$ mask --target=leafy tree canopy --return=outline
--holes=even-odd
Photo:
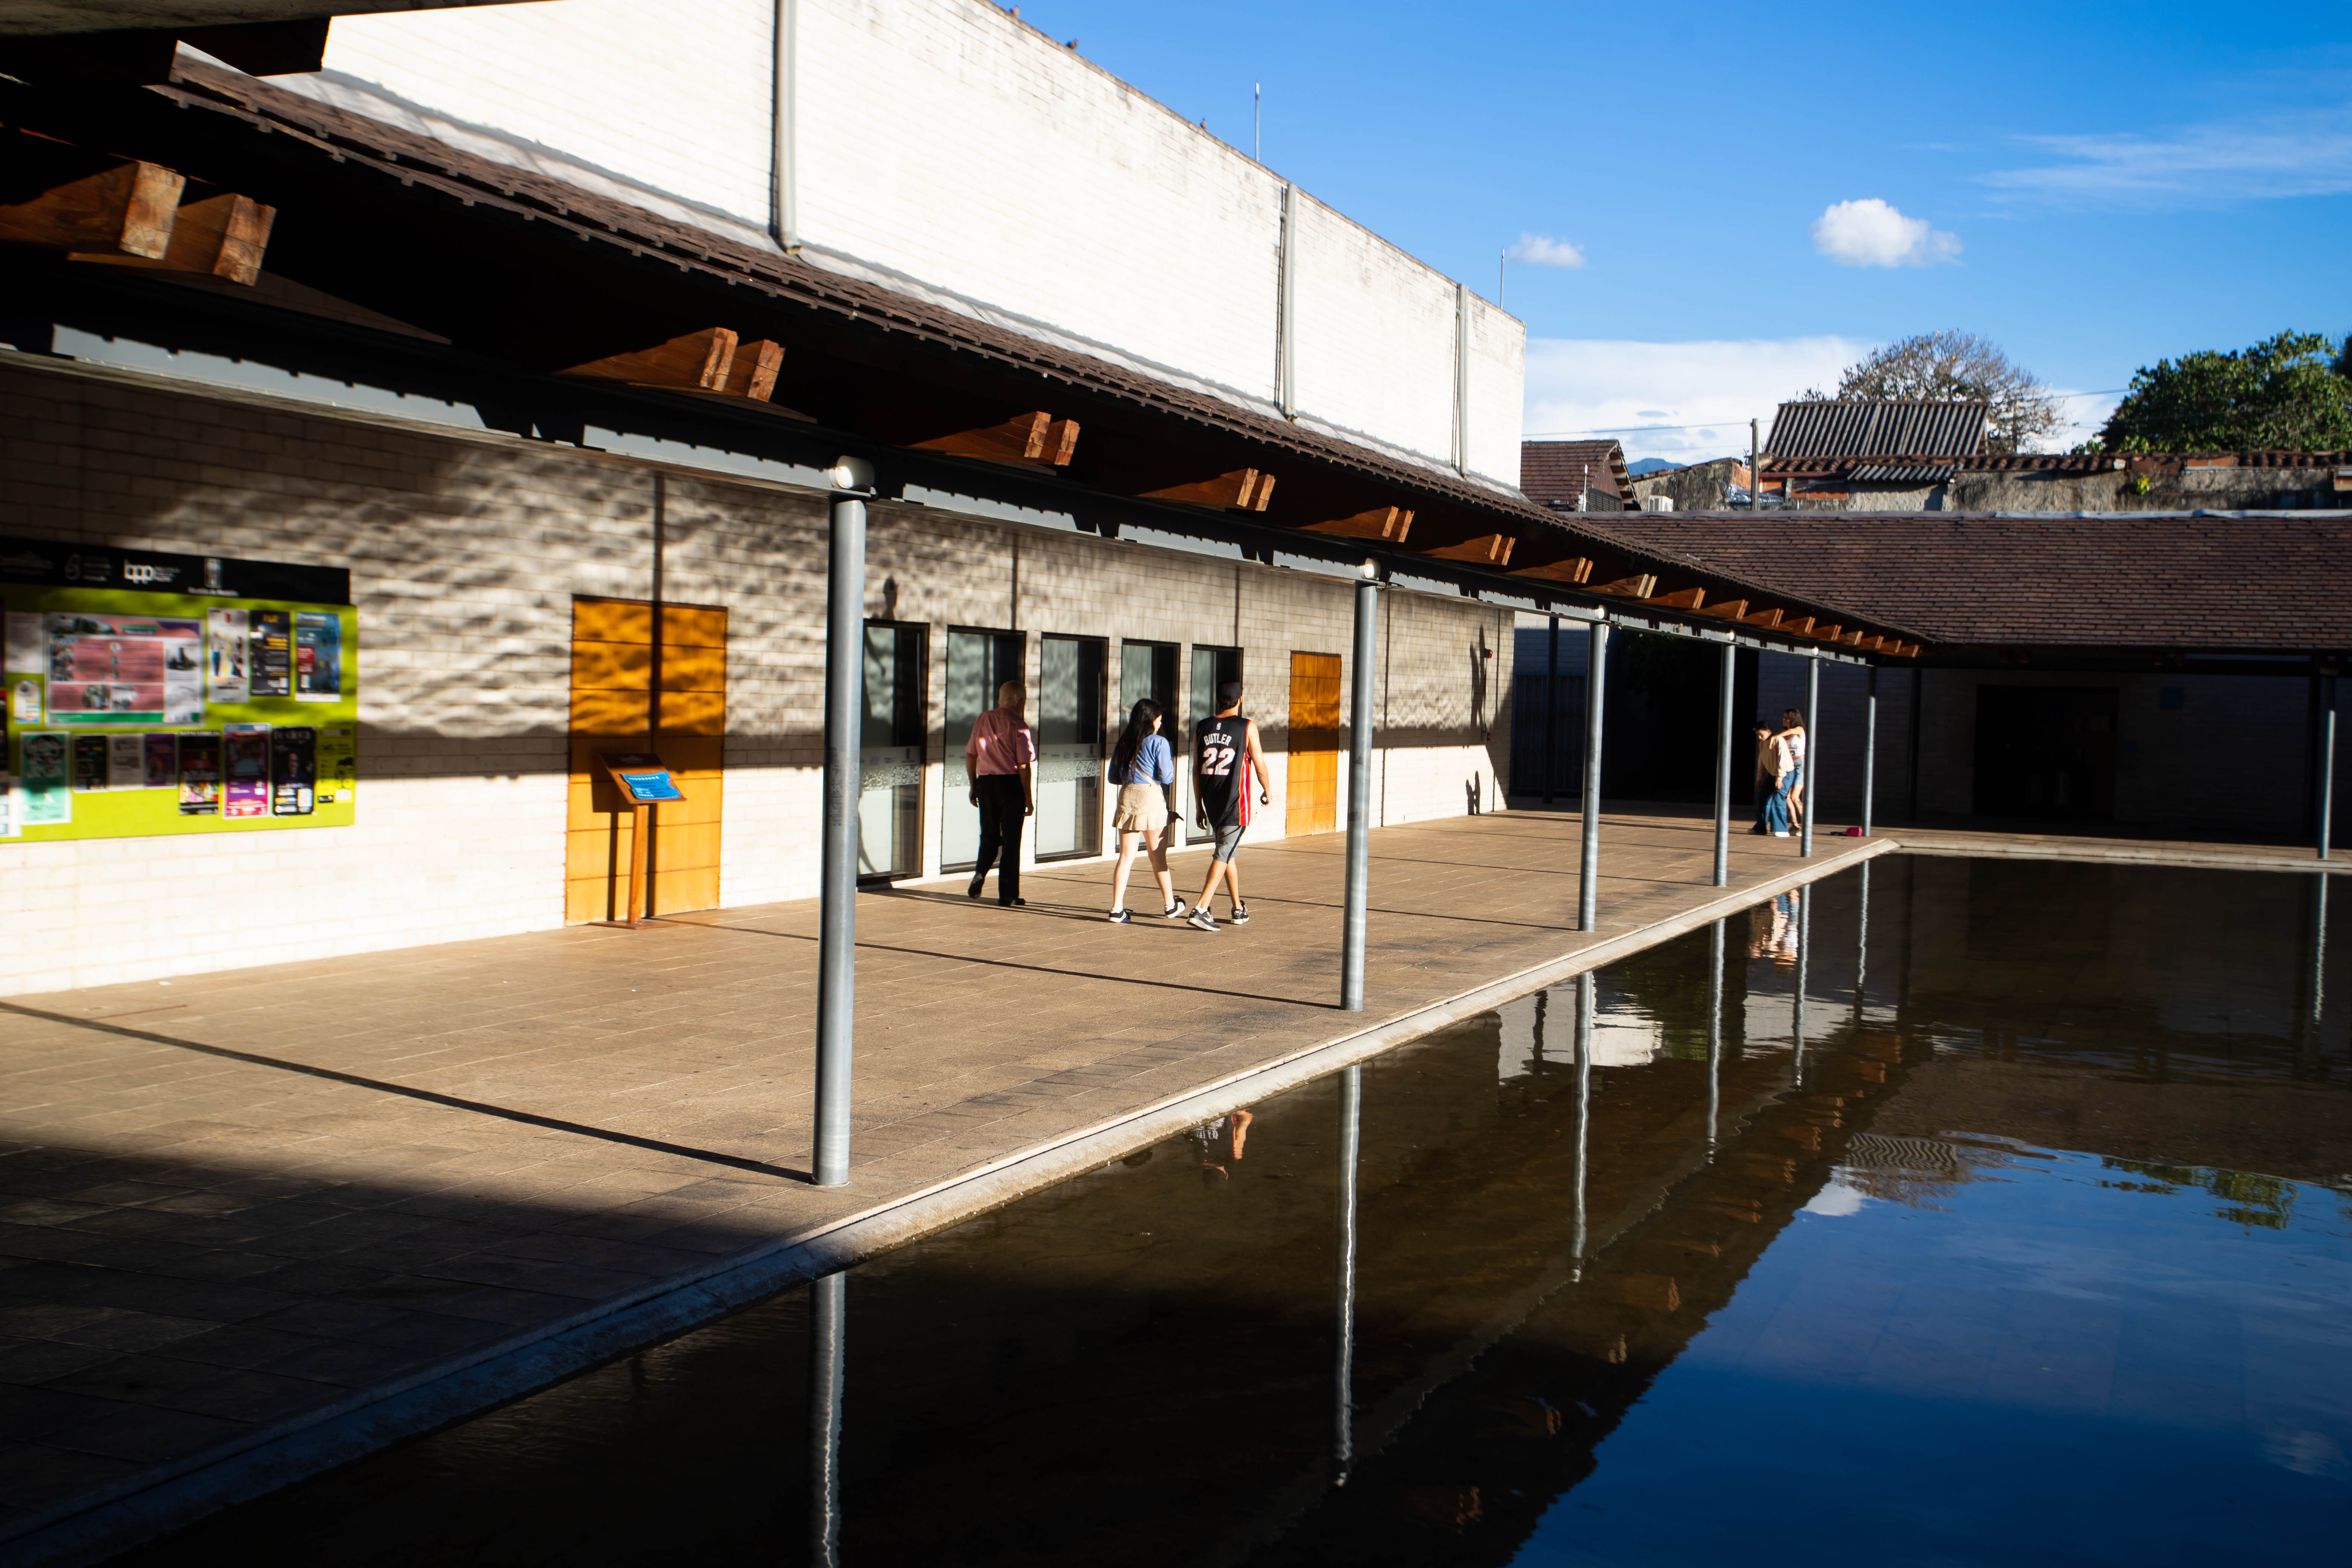
[[[1834,395],[1809,389],[1801,400],[1880,399],[1980,401],[1989,404],[1987,446],[1991,452],[2004,454],[2028,450],[2032,442],[2061,428],[2065,421],[2047,385],[2011,361],[1990,341],[1973,333],[1948,330],[1914,336],[1877,349],[1843,372]]]
[[[2323,335],[2285,331],[2242,352],[2197,352],[2137,371],[2128,394],[2107,421],[2091,449],[2125,451],[2337,450],[2352,446],[2352,337],[2340,347]]]

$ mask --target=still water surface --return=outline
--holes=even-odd
[[[2324,994],[2313,879],[2271,875],[1895,858],[1774,904],[1276,1099],[849,1272],[837,1286],[841,1399],[828,1502],[827,1355],[814,1350],[810,1287],[212,1521],[137,1555],[158,1563],[223,1552],[249,1563],[808,1563],[827,1530],[844,1563],[2188,1563],[2342,1562],[2352,1509],[2352,1138],[2344,1008]]]

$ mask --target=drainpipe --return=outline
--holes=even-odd
[[[1284,418],[1296,419],[1297,411],[1297,265],[1298,220],[1296,185],[1286,182],[1281,196],[1281,241],[1278,253],[1278,405]]]
[[[1454,409],[1454,448],[1456,471],[1466,478],[1469,470],[1469,336],[1471,317],[1470,292],[1465,284],[1456,283],[1457,322],[1456,385]]]
[[[821,905],[814,1179],[818,1186],[839,1186],[848,1180],[855,980],[855,903],[856,886],[866,536],[866,499],[873,493],[875,477],[870,463],[843,456],[825,474],[832,488],[824,688]]]
[[[789,253],[799,247],[794,158],[796,18],[796,0],[775,0],[773,11],[773,77],[772,93],[772,175],[770,234],[780,248]]]

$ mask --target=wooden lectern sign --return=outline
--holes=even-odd
[[[654,753],[604,752],[597,759],[608,779],[632,810],[634,820],[625,920],[614,922],[634,928],[645,922],[648,854],[653,808],[661,804],[686,800],[667,766]]]

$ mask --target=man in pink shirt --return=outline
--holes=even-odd
[[[999,903],[1009,908],[1025,903],[1019,894],[1021,844],[1025,817],[1034,814],[1034,765],[1037,754],[1033,732],[1024,720],[1025,689],[1020,681],[1006,681],[997,689],[998,706],[977,718],[965,748],[971,802],[980,810],[981,828],[976,867],[967,896],[979,899],[989,869],[1003,853],[998,879]]]

